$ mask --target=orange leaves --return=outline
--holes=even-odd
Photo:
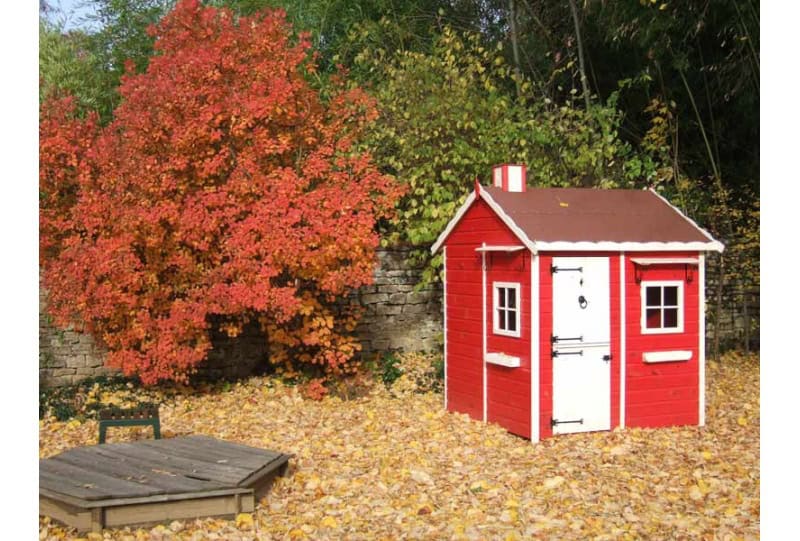
[[[401,189],[353,145],[359,128],[375,114],[373,102],[360,90],[334,84],[325,101],[304,77],[310,67],[308,38],[294,41],[284,15],[279,10],[237,20],[230,12],[182,0],[155,30],[157,51],[144,74],[127,73],[119,90],[123,98],[110,125],[98,130],[93,122],[73,119],[68,101],[45,103],[40,127],[43,270],[52,310],[62,323],[84,322],[109,346],[109,362],[149,383],[164,379],[183,379],[204,357],[210,345],[207,320],[216,315],[229,322],[243,316],[262,316],[274,348],[272,360],[288,368],[297,361],[321,367],[323,372],[343,372],[357,347],[352,335],[357,314],[337,307],[334,299],[370,281],[377,238],[375,221],[390,214]],[[221,330],[234,337],[239,327],[230,323]]]

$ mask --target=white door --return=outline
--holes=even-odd
[[[553,369],[553,417],[551,422],[554,434],[606,430],[610,429],[610,317],[609,262],[608,257],[555,257],[552,264],[553,288],[553,333],[551,337]]]

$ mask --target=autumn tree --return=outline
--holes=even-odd
[[[282,11],[270,11],[236,19],[229,10],[203,6],[196,0],[183,0],[155,27],[155,53],[143,73],[127,72],[118,91],[122,99],[109,124],[97,129],[94,117],[76,119],[70,100],[44,102],[40,121],[41,263],[50,296],[49,308],[58,325],[80,325],[108,347],[107,363],[150,384],[162,379],[185,380],[210,349],[209,330],[215,324],[234,337],[247,321],[258,321],[270,338],[273,362],[289,367],[298,361],[330,374],[345,371],[358,346],[352,335],[356,317],[336,300],[371,280],[377,236],[374,223],[389,214],[400,191],[390,178],[378,173],[367,153],[356,151],[353,143],[366,123],[375,117],[374,105],[362,91],[335,82],[324,99],[306,80],[315,69],[307,35],[295,39]]]

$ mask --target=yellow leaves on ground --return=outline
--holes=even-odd
[[[329,396],[320,401],[304,400],[297,390],[267,378],[253,378],[228,390],[177,395],[161,405],[162,430],[175,435],[196,433],[293,454],[287,477],[278,479],[269,494],[260,501],[253,513],[242,513],[230,520],[207,518],[174,522],[166,525],[103,531],[103,539],[130,540],[407,539],[757,539],[759,535],[759,360],[736,359],[707,365],[707,426],[625,430],[555,437],[535,444],[459,414],[445,413],[441,394],[392,393],[377,385],[369,395],[349,401]],[[40,456],[48,456],[75,446],[97,442],[96,421],[59,423],[49,418],[40,423]],[[40,539],[76,539],[78,534],[46,518],[39,519]],[[117,429],[110,441],[152,437],[148,429]]]

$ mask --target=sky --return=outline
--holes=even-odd
[[[63,21],[65,30],[70,30],[78,28],[82,28],[87,29],[91,28],[91,24],[83,20],[88,15],[94,11],[87,0],[47,0],[49,5],[53,7],[58,14],[54,16],[54,20]]]

